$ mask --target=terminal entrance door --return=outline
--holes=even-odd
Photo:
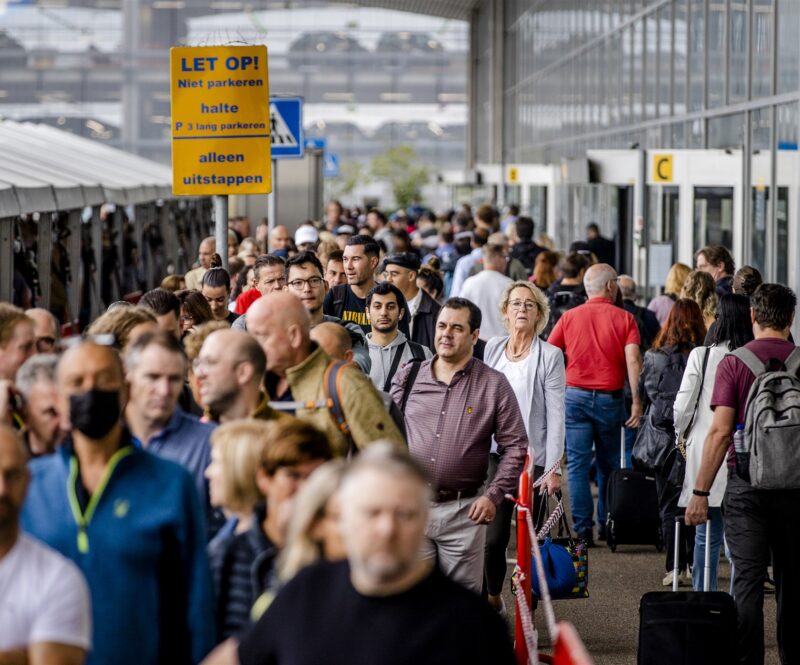
[[[621,186],[606,184],[574,184],[568,186],[567,209],[566,219],[559,223],[556,230],[556,246],[566,251],[572,242],[586,239],[586,226],[593,222],[598,225],[601,235],[614,241],[616,248],[616,263],[615,267],[620,274],[631,272],[632,252],[633,186]]]
[[[647,253],[647,279],[645,294],[647,301],[660,293],[670,268],[677,260],[679,253],[680,219],[680,188],[674,185],[649,185],[648,190],[647,228],[644,242]]]

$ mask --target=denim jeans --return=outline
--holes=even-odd
[[[710,582],[709,591],[717,591],[719,557],[723,543],[724,528],[721,507],[709,507],[708,514],[710,522],[696,527],[692,577],[694,591],[703,591],[705,565],[706,529],[711,528],[710,559],[710,570],[709,574]]]
[[[620,468],[621,427],[623,422],[624,404],[622,397],[616,398],[608,394],[589,392],[567,387],[565,399],[566,448],[567,457],[568,481],[574,527],[578,533],[591,530],[593,525],[594,507],[590,486],[589,473],[592,461],[592,449],[594,445],[597,472],[598,494],[598,507],[597,514],[599,524],[604,525],[606,520],[606,490],[609,476],[612,471]]]

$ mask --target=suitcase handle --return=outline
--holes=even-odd
[[[704,570],[703,591],[707,593],[710,589],[710,568],[711,556],[710,552],[711,538],[711,521],[709,517],[706,523],[704,566]],[[680,542],[680,535],[681,523],[684,518],[679,516],[675,518],[674,560],[673,569],[673,582],[672,587],[673,593],[678,591],[679,560]]]

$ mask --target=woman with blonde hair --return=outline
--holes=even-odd
[[[650,301],[647,308],[655,313],[659,323],[662,327],[666,321],[670,311],[675,302],[681,295],[684,283],[692,268],[682,263],[674,263],[670,269],[665,280],[664,294],[657,296]]]
[[[93,336],[98,335],[112,335],[114,339],[114,346],[123,352],[130,341],[144,332],[157,329],[158,325],[155,315],[148,309],[138,306],[129,306],[127,307],[116,307],[107,311],[95,320],[86,331],[87,335]]]
[[[707,273],[697,270],[690,272],[685,281],[679,298],[687,298],[697,303],[701,310],[706,328],[707,330],[715,320],[718,298],[716,291],[716,285],[713,278]]]
[[[338,491],[347,468],[343,459],[331,460],[315,471],[293,501],[292,514],[288,527],[285,547],[278,562],[279,576],[282,582],[288,581],[303,568],[320,560],[338,560],[346,558],[338,523],[339,509]]]
[[[566,384],[564,359],[561,350],[539,338],[549,319],[549,301],[538,287],[528,281],[516,281],[506,286],[499,304],[501,317],[508,334],[491,338],[485,347],[484,362],[506,376],[518,401],[527,432],[534,479],[541,477],[545,472],[558,467],[564,451],[565,423],[564,401]],[[486,581],[489,602],[496,608],[502,608],[501,594],[507,565],[505,553],[509,538],[513,504],[504,501],[498,508],[496,517],[488,527],[486,547]],[[552,472],[540,490],[551,495],[560,489],[560,475]],[[492,449],[489,466],[489,482],[496,471],[499,457]],[[535,505],[533,514],[539,514]]]
[[[224,540],[233,534],[246,532],[252,524],[254,509],[261,497],[256,481],[256,469],[259,465],[265,441],[257,437],[242,435],[240,424],[244,421],[234,421],[220,426],[210,435],[211,461],[205,472],[205,476],[209,483],[209,493],[211,506],[222,510],[228,521],[209,544],[210,554]]]

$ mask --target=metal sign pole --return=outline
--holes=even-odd
[[[228,195],[215,195],[213,198],[215,227],[216,251],[222,259],[222,265],[226,270],[228,267]]]
[[[272,238],[272,232],[277,225],[277,191],[278,183],[277,170],[278,160],[272,160],[272,191],[268,196],[268,224],[269,238]]]

